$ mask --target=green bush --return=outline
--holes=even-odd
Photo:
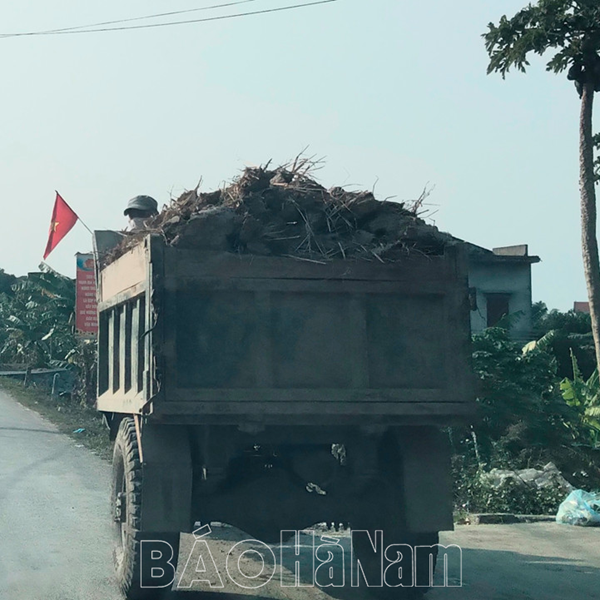
[[[547,335],[537,343],[528,345],[525,350],[511,339],[505,329],[491,328],[473,337],[473,368],[479,380],[478,394],[479,420],[467,427],[449,429],[453,455],[456,509],[478,512],[512,512],[541,514],[555,511],[565,493],[560,489],[538,490],[511,483],[496,490],[480,476],[494,468],[515,470],[527,468],[540,468],[552,461],[572,485],[586,490],[600,486],[600,451],[593,442],[583,406],[589,407],[591,402],[563,398],[553,347],[554,335]],[[586,382],[577,380],[576,392],[589,391],[589,386],[583,389]],[[563,380],[563,394],[567,387]]]

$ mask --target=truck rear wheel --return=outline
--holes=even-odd
[[[398,533],[392,536],[388,530],[384,529],[383,536],[386,547],[392,544],[407,544],[413,548],[413,584],[429,581],[429,562],[415,561],[414,548],[418,546],[432,546],[431,553],[433,561],[432,566],[435,570],[437,555],[437,546],[439,538],[438,533],[416,533],[410,532]],[[365,538],[358,537],[353,542],[353,548],[358,559],[360,559],[368,581],[377,581],[381,573],[381,560],[373,560],[373,556],[369,541]],[[369,588],[373,595],[386,600],[418,600],[431,589],[427,587],[387,587],[384,582],[383,587],[373,587]],[[370,536],[375,539],[374,530]]]
[[[170,581],[176,568],[179,548],[179,533],[141,532],[142,494],[143,474],[134,422],[130,417],[122,419],[115,441],[113,460],[111,502],[111,512],[113,523],[114,547],[113,553],[117,580],[120,590],[128,600],[152,600],[164,594],[164,588],[171,588]],[[169,562],[173,568],[172,572],[165,572],[164,581],[152,581],[154,585],[165,584],[163,588],[151,587],[142,587],[141,574],[142,546],[141,542],[146,540],[167,542],[173,550],[173,555]],[[167,548],[163,543],[162,548]]]
[[[395,435],[388,434],[382,440],[378,449],[378,460],[379,478],[371,487],[367,502],[372,507],[363,518],[355,529],[363,529],[369,532],[372,540],[376,539],[375,531],[382,531],[385,549],[392,544],[405,544],[413,547],[413,587],[392,587],[386,586],[369,588],[372,594],[386,600],[414,600],[422,598],[431,588],[423,586],[430,581],[430,560],[432,559],[431,569],[435,570],[438,551],[439,536],[437,532],[415,532],[410,530],[410,524],[407,520],[404,499],[405,476],[402,470],[403,458]],[[381,576],[381,561],[374,557],[371,544],[366,537],[357,536],[353,541],[356,557],[361,560],[368,581],[378,581]],[[429,560],[416,560],[415,546],[430,546]]]

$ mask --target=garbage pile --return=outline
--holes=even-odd
[[[528,468],[519,470],[493,469],[481,476],[493,489],[501,489],[506,486],[508,482],[521,486],[536,489],[556,488],[566,493],[570,493],[574,488],[562,475],[560,471],[554,463],[550,462],[541,469]]]
[[[119,248],[105,259],[110,262],[135,245],[149,232],[161,234],[167,244],[186,249],[191,248],[268,256],[286,256],[317,262],[325,262],[332,259],[364,259],[382,262],[393,262],[416,252],[430,256],[443,254],[445,246],[455,242],[454,238],[420,219],[415,207],[408,207],[403,203],[377,200],[370,191],[354,192],[338,187],[327,189],[311,178],[302,162],[300,166],[282,167],[270,170],[266,167],[246,168],[241,175],[228,186],[209,193],[194,190],[186,192],[146,223],[148,229],[127,236]]]

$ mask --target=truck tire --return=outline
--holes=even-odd
[[[430,589],[429,587],[384,587],[375,587],[369,588],[372,594],[384,600],[417,600],[423,597]],[[413,549],[417,546],[435,546],[439,540],[438,533],[416,533],[410,532],[398,533],[391,538],[384,528],[384,538],[386,547],[391,543],[409,544]],[[371,560],[372,552],[367,548],[368,540],[358,537],[354,543],[353,548],[357,558],[361,559],[361,563],[369,580],[376,580],[381,568],[381,562]],[[429,564],[417,561],[416,570],[413,574],[413,583],[427,581],[429,580]],[[436,546],[432,549],[433,561],[433,567],[435,571],[438,550]],[[375,539],[372,531],[372,538]]]
[[[179,547],[179,533],[141,532],[142,494],[143,476],[134,421],[131,417],[126,417],[121,422],[116,436],[113,455],[111,502],[111,512],[113,524],[114,542],[113,554],[118,586],[127,600],[152,600],[163,596],[166,588],[171,588],[170,582],[166,579],[164,588],[142,588],[141,583],[141,541],[148,540],[166,542],[172,546],[173,554],[170,562],[176,570]],[[170,579],[174,572],[164,575]]]
[[[391,544],[407,544],[413,548],[413,559],[415,546],[436,546],[431,550],[434,571],[436,565],[439,536],[437,532],[416,533],[410,530],[410,526],[406,521],[403,498],[404,475],[401,468],[402,458],[396,436],[390,432],[381,441],[378,451],[379,478],[371,487],[367,503],[371,508],[357,524],[362,525],[354,528],[369,531],[373,540],[375,531],[382,531],[385,548]],[[384,587],[372,587],[369,591],[385,600],[414,600],[422,598],[431,588],[425,587]],[[370,543],[365,537],[356,537],[353,549],[363,565],[367,578],[376,581],[381,568],[381,563],[374,559]],[[413,571],[413,583],[429,582],[429,564],[415,561],[417,573]]]

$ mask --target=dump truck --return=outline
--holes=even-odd
[[[470,361],[469,301],[465,252],[461,244],[450,245],[439,257],[414,253],[392,263],[354,260],[307,261],[286,257],[246,255],[168,245],[162,236],[151,233],[98,272],[99,316],[97,409],[105,415],[114,443],[111,512],[115,533],[115,556],[118,582],[127,599],[154,598],[160,590],[146,588],[141,580],[142,540],[166,540],[178,555],[180,533],[213,522],[228,523],[267,543],[278,543],[282,531],[296,531],[322,522],[368,533],[354,548],[366,579],[381,577],[381,561],[373,545],[377,532],[383,532],[384,545],[430,546],[434,562],[439,531],[453,529],[450,457],[444,427],[463,421],[473,413],[474,395]],[[426,588],[391,588],[393,598],[419,596]],[[429,581],[430,560],[415,567],[414,579]]]

